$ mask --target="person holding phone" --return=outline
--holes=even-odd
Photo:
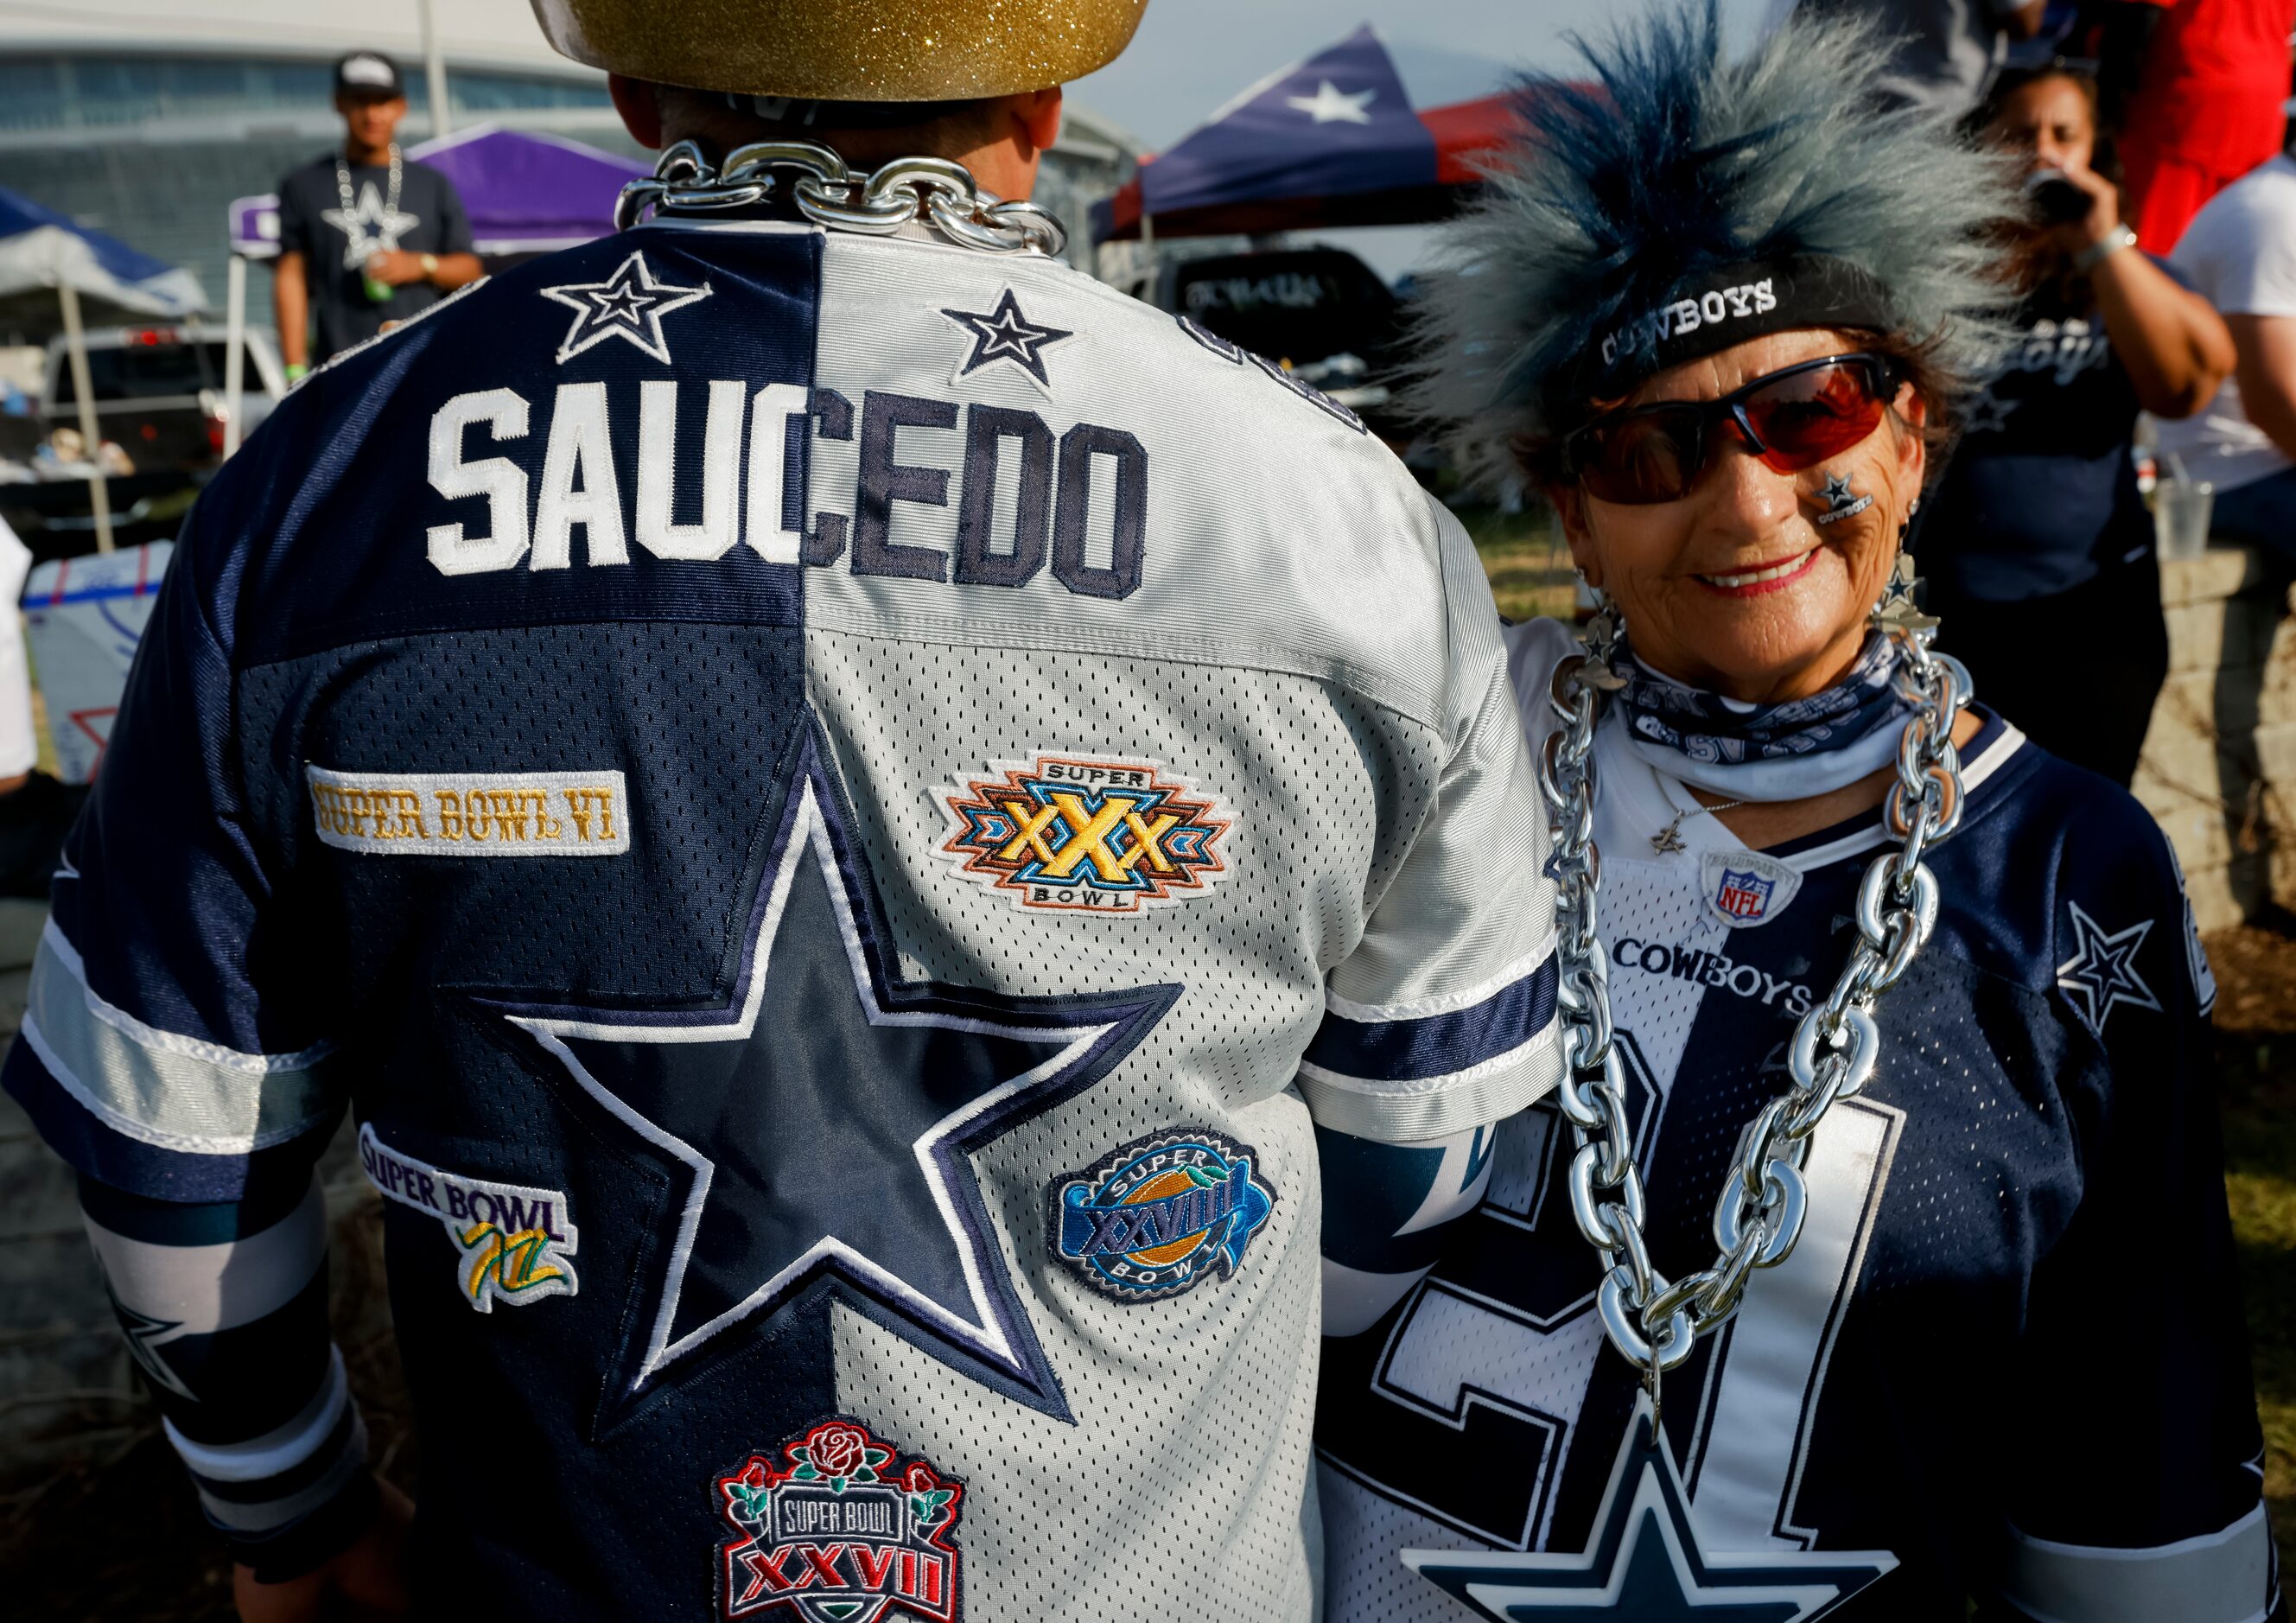
[[[1975,119],[1983,135],[2025,160],[2028,219],[2009,228],[2003,268],[2023,293],[2017,336],[2003,349],[1969,411],[1964,433],[1915,537],[1931,610],[1944,621],[1940,645],[1967,661],[1988,700],[2050,752],[2128,785],[2169,660],[2152,521],[2136,485],[2131,448],[2138,410],[2180,419],[2203,407],[2234,363],[2231,338],[2217,311],[2136,246],[2112,179],[2099,168],[2095,83],[2083,74],[2055,66],[2005,78]]]

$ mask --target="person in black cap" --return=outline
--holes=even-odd
[[[394,133],[408,105],[396,64],[376,53],[357,51],[336,65],[334,102],[347,126],[343,145],[286,176],[279,184],[281,254],[275,269],[275,307],[283,357],[291,381],[333,354],[374,336],[386,322],[404,320],[482,274],[459,196],[444,174],[404,159]]]

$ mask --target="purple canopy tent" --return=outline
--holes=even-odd
[[[472,230],[476,250],[482,257],[553,251],[611,234],[615,201],[626,183],[650,172],[648,166],[561,137],[480,125],[407,148],[405,156],[440,171],[455,185]],[[266,194],[234,200],[227,211],[233,256],[226,309],[233,338],[227,354],[235,359],[245,319],[245,261],[275,258],[280,252],[277,197]],[[227,376],[226,456],[236,448],[239,421],[239,378]]]

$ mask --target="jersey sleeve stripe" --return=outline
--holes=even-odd
[[[1466,1007],[1415,1017],[1365,1021],[1329,1008],[1303,1059],[1302,1071],[1329,1079],[1353,1078],[1374,1084],[1413,1083],[1437,1086],[1474,1072],[1477,1067],[1517,1054],[1554,1021],[1559,968],[1551,952],[1535,967]]]
[[[2276,1604],[2273,1545],[2263,1504],[2221,1531],[2158,1546],[2132,1549],[2083,1546],[2033,1537],[2012,1527],[2010,1553],[2000,1589],[2004,1598],[2039,1623],[2154,1623],[2172,1616],[2183,1623],[2261,1623]]]
[[[1330,1071],[1303,1062],[1299,1071],[1300,1084],[1317,1126],[1382,1143],[1415,1143],[1445,1137],[1507,1118],[1545,1096],[1559,1079],[1562,1062],[1557,1028],[1551,1021],[1516,1048],[1457,1072],[1385,1084]]]
[[[43,938],[33,971],[22,1034],[56,1083],[112,1131],[158,1148],[203,1155],[243,1155],[298,1138],[332,1113],[334,1102],[321,1071],[324,1046],[283,1055],[249,1054],[187,1036],[157,1030],[104,1001],[86,984],[79,956],[52,921]]]
[[[207,1335],[253,1324],[289,1305],[325,1262],[327,1237],[324,1195],[314,1179],[299,1206],[268,1228],[248,1236],[218,1242],[171,1244],[116,1234],[84,1210],[86,1225],[111,1292],[122,1307],[172,1324],[177,1335]],[[205,1214],[197,1207],[176,1208],[195,1225]]]
[[[249,1154],[201,1154],[160,1147],[122,1133],[92,1110],[53,1072],[27,1027],[0,1068],[0,1084],[25,1110],[44,1142],[86,1178],[146,1199],[199,1203],[239,1202],[286,1186],[299,1192],[334,1120],[337,1105],[302,1137]]]

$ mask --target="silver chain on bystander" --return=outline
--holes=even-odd
[[[1642,1371],[1655,1405],[1661,1375],[1689,1357],[1697,1338],[1734,1315],[1754,1271],[1784,1263],[1801,1233],[1808,1196],[1803,1173],[1814,1133],[1833,1104],[1863,1090],[1874,1073],[1882,1040],[1871,1008],[1906,972],[1937,922],[1939,887],[1923,856],[1958,828],[1964,799],[1953,726],[1972,695],[1968,671],[1956,659],[1931,650],[1935,623],[1912,614],[1909,573],[1901,568],[1874,619],[1900,651],[1893,679],[1916,710],[1906,724],[1882,817],[1898,843],[1868,865],[1857,895],[1857,942],[1829,996],[1800,1021],[1789,1047],[1790,1087],[1766,1105],[1744,1131],[1713,1219],[1719,1253],[1711,1266],[1670,1281],[1653,1266],[1644,1237],[1645,1193],[1633,1152],[1620,1062],[1614,1050],[1606,952],[1595,932],[1601,857],[1595,842],[1593,746],[1603,694],[1625,685],[1613,668],[1620,627],[1607,604],[1587,629],[1588,652],[1568,657],[1555,668],[1549,701],[1562,725],[1546,741],[1538,777],[1553,823],[1562,1019],[1567,1032],[1567,1071],[1556,1096],[1577,1142],[1567,1184],[1574,1220],[1607,1266],[1596,1305],[1610,1342]]]

